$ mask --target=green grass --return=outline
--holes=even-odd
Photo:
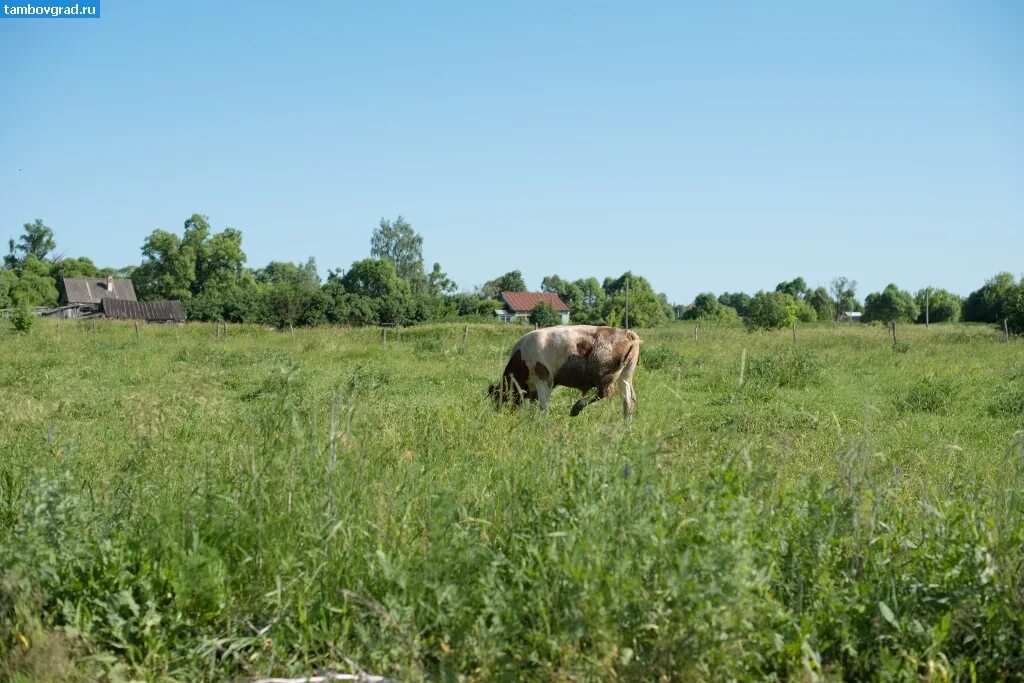
[[[1024,680],[1024,347],[980,326],[904,327],[896,350],[883,328],[811,326],[792,332],[749,334],[738,328],[677,326],[643,332],[637,417],[624,424],[617,399],[568,417],[576,392],[556,389],[550,410],[496,413],[485,397],[520,329],[473,325],[463,346],[463,325],[420,326],[382,343],[380,330],[231,328],[225,341],[209,326],[141,328],[113,323],[43,321],[25,335],[0,324],[0,680],[242,680],[260,675],[363,670],[406,680],[868,680]]]

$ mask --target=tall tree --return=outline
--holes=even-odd
[[[927,311],[927,321],[932,323],[945,322],[957,322],[960,317],[962,301],[960,297],[944,289],[938,288],[920,289],[914,296],[915,302],[919,310],[916,322],[925,324]]]
[[[422,253],[423,238],[413,230],[411,226],[400,214],[394,222],[381,218],[378,228],[374,231],[371,241],[371,258],[391,261],[398,276],[407,280],[415,286],[422,283],[424,279],[424,265]]]
[[[982,322],[993,323],[1002,321],[1006,316],[1008,304],[1016,284],[1013,275],[1007,272],[1001,272],[992,277],[979,289],[971,293],[963,303],[962,312],[962,317],[965,322]]]
[[[515,292],[526,291],[527,287],[522,275],[521,271],[517,269],[506,273],[484,284],[481,289],[483,296],[493,299],[500,299],[501,292]]]
[[[856,299],[856,281],[850,280],[843,275],[832,280],[830,290],[835,306],[835,319],[837,320],[845,313],[856,309],[858,306]]]
[[[186,302],[202,295],[207,299],[202,309],[204,313],[210,309],[210,302],[238,294],[236,290],[242,283],[246,257],[242,248],[242,232],[228,227],[220,233],[211,234],[208,218],[195,213],[185,222],[183,237],[161,230],[154,230],[145,240],[142,249],[145,260],[132,274],[132,278],[142,299],[176,298]]]
[[[456,283],[449,278],[447,274],[441,270],[440,264],[435,262],[430,273],[426,275],[429,292],[435,296],[449,295],[454,293],[457,288]]]
[[[835,317],[836,306],[827,289],[819,286],[808,294],[807,299],[807,303],[814,309],[817,320],[824,321],[833,320]]]
[[[5,267],[20,271],[29,255],[40,261],[44,261],[49,254],[56,249],[56,244],[53,231],[43,223],[42,219],[37,219],[33,222],[22,225],[24,231],[17,241],[12,238],[9,242],[9,253],[5,258]]]
[[[653,327],[667,321],[668,316],[662,303],[648,281],[644,278],[628,272],[617,278],[606,278],[603,286],[606,296],[603,307],[602,316],[609,326],[625,326],[626,322],[627,281],[628,283],[628,323],[630,327]]]
[[[901,321],[906,322],[913,322],[917,317],[919,312],[913,296],[908,292],[901,290],[894,284],[889,284],[882,292],[869,294],[865,299],[863,316],[864,322],[880,321],[888,323]]]
[[[778,284],[775,291],[789,294],[796,299],[807,299],[810,291],[803,277],[798,277],[788,282],[782,282]]]
[[[744,317],[748,314],[748,310],[751,302],[751,297],[745,293],[741,292],[732,293],[726,292],[719,296],[718,299],[721,304],[734,308],[739,316]]]

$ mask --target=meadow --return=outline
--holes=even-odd
[[[110,321],[39,322],[25,335],[0,320],[0,680],[250,680],[261,676],[364,671],[401,680],[680,680],[1024,680],[1024,345],[982,325],[901,326],[895,346],[884,327],[819,325],[772,333],[679,324],[643,331],[636,418],[624,423],[618,400],[598,402],[573,419],[567,414],[578,393],[556,388],[549,411],[496,412],[485,395],[522,328],[496,325],[428,325],[402,330],[320,328],[279,331],[232,325],[220,339],[213,325],[135,327]]]

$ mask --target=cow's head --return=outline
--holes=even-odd
[[[488,388],[488,396],[494,401],[496,409],[500,410],[503,405],[510,404],[514,406],[520,405],[525,397],[525,393],[512,376],[506,376],[502,378],[500,385],[491,384]]]

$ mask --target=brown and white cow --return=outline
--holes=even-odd
[[[632,377],[639,359],[640,338],[633,332],[617,328],[582,325],[572,325],[537,329],[526,334],[513,346],[499,386],[491,385],[489,391],[499,408],[504,403],[520,404],[524,398],[539,401],[542,410],[546,409],[551,392],[556,385],[579,389],[584,395],[573,406],[570,414],[574,416],[589,404],[618,393],[622,394],[624,417],[629,418],[635,410],[636,395],[632,385]],[[590,389],[596,389],[595,393],[588,396]]]

